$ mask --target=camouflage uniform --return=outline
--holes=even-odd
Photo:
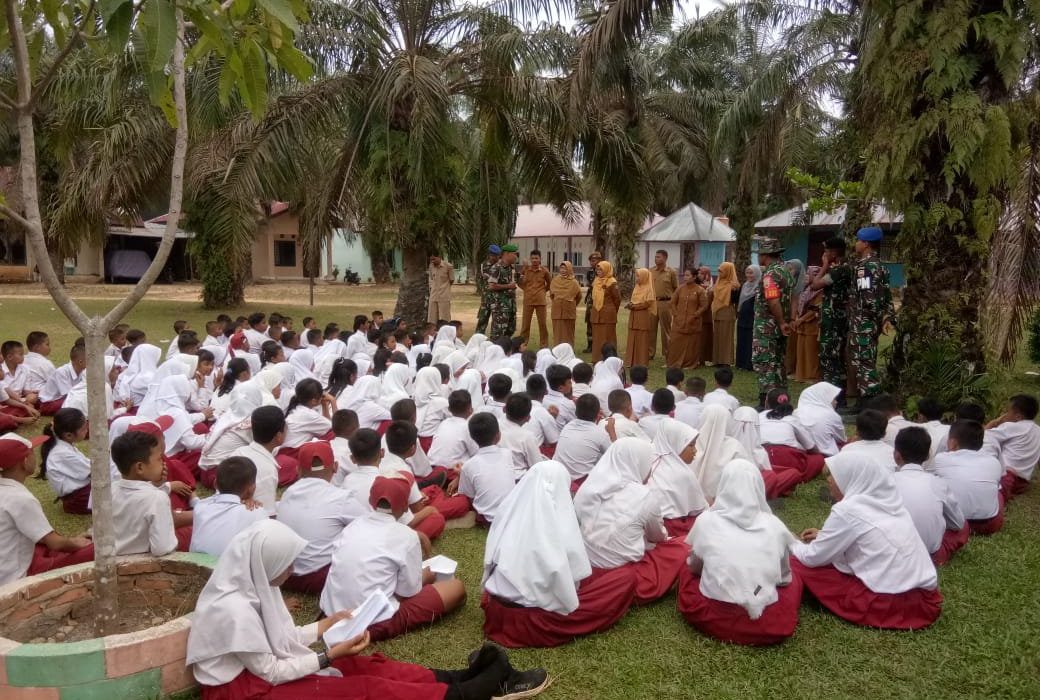
[[[894,317],[888,271],[875,254],[857,261],[853,273],[848,319],[848,342],[850,363],[854,372],[861,400],[880,393],[880,381],[876,366],[878,339],[885,321]]]
[[[491,338],[512,337],[516,329],[516,300],[515,289],[491,291],[487,292],[488,304],[491,320]],[[515,284],[516,278],[514,266],[495,263],[489,270],[486,284]]]
[[[480,266],[476,281],[477,292],[480,297],[480,306],[478,312],[475,330],[475,333],[485,334],[491,313],[490,308],[490,293],[488,289],[488,281],[491,269],[497,264],[485,260]]]
[[[823,380],[844,390],[847,380],[847,372],[845,358],[848,330],[848,306],[852,283],[852,268],[846,261],[829,267],[827,274],[831,283],[824,288],[821,305],[819,339],[821,376]]]
[[[755,302],[755,312],[752,351],[752,367],[757,374],[759,393],[766,393],[776,388],[787,389],[787,379],[784,365],[787,343],[787,339],[769,309],[768,299],[779,299],[782,309],[782,317],[787,320],[790,316],[792,291],[794,284],[794,279],[781,260],[766,268],[763,272]]]

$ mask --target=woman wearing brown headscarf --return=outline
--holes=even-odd
[[[739,296],[741,286],[737,280],[735,266],[729,262],[723,262],[719,268],[719,275],[714,287],[711,307],[714,327],[713,340],[713,359],[715,365],[734,365],[734,346],[736,315],[736,302]]]
[[[642,366],[648,365],[649,357],[649,339],[651,324],[651,316],[657,314],[657,301],[649,269],[641,268],[636,271],[636,282],[630,301],[625,307],[630,311],[628,326],[628,336],[625,357],[625,367]]]
[[[619,287],[613,273],[612,265],[606,261],[600,261],[595,268],[596,277],[593,282],[592,289],[592,308],[590,314],[590,322],[592,326],[592,362],[599,361],[602,357],[602,348],[605,343],[617,344],[616,326],[618,313],[621,303],[621,297]]]
[[[551,316],[553,328],[553,340],[554,344],[567,343],[573,346],[575,335],[576,313],[577,304],[581,299],[581,288],[575,277],[572,263],[565,261],[559,265],[559,273],[551,280],[549,292],[551,303]]]
[[[701,334],[705,309],[710,309],[705,288],[698,282],[694,270],[688,269],[684,272],[683,282],[672,296],[672,324],[667,363],[668,368],[694,368],[700,366]]]

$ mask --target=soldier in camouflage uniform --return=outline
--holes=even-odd
[[[592,299],[592,284],[596,277],[595,269],[597,264],[603,260],[602,254],[597,251],[591,252],[588,259],[589,267],[585,274],[586,287],[585,310],[585,318],[587,345],[584,352],[589,353],[592,349],[592,325],[591,321]]]
[[[819,340],[820,363],[822,380],[840,388],[842,392],[838,398],[839,407],[844,404],[844,394],[847,383],[846,352],[848,329],[848,306],[852,283],[852,268],[845,260],[846,244],[843,238],[835,237],[825,241],[820,274],[810,283],[814,290],[823,289],[821,305]]]
[[[502,250],[498,245],[490,245],[488,251],[487,260],[480,265],[476,281],[477,292],[480,298],[480,302],[475,329],[475,333],[485,334],[490,317],[490,297],[488,291],[488,281],[491,269],[499,260]]]
[[[491,338],[512,337],[516,328],[516,277],[514,264],[516,260],[518,248],[514,243],[502,247],[502,254],[498,262],[490,268],[488,276],[488,294],[491,319]]]
[[[785,250],[778,241],[770,239],[760,243],[758,252],[762,275],[756,299],[752,351],[752,366],[758,377],[760,407],[764,407],[766,394],[774,388],[787,389],[787,380],[784,364],[787,342],[791,329],[789,322],[794,278],[783,263],[781,255]]]
[[[849,328],[848,343],[850,363],[856,378],[861,403],[870,397],[880,393],[880,381],[876,366],[878,339],[884,328],[884,324],[894,318],[888,271],[881,262],[878,253],[883,234],[879,227],[867,227],[858,230],[855,248],[858,258],[853,270],[852,285],[849,307]]]

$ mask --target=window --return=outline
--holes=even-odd
[[[296,244],[295,240],[276,240],[274,243],[274,266],[279,267],[296,267]]]

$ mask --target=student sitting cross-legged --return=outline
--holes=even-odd
[[[418,533],[397,521],[408,509],[410,482],[405,478],[378,476],[372,482],[368,501],[374,511],[355,520],[344,529],[337,544],[320,601],[320,607],[326,615],[341,610],[353,610],[363,603],[372,592],[381,591],[390,599],[393,614],[373,624],[368,631],[374,641],[396,637],[415,627],[431,623],[463,605],[466,596],[463,582],[454,578],[436,583],[434,573],[422,567],[423,553]]]
[[[697,444],[699,437],[698,431],[674,419],[666,417],[658,424],[652,444],[653,458],[651,465],[652,475],[647,483],[664,518],[663,525],[671,537],[686,537],[696,517],[709,506],[696,471]]]
[[[945,482],[953,493],[968,523],[972,535],[987,535],[997,533],[1003,526],[1005,498],[999,487],[1004,470],[997,458],[983,451],[984,431],[982,424],[973,420],[958,420],[951,426],[947,440],[947,450],[936,453],[933,462],[936,475]]]
[[[267,519],[267,513],[253,499],[256,486],[257,468],[250,459],[243,457],[229,457],[216,466],[215,484],[217,493],[196,503],[194,508],[190,551],[205,553],[219,557],[234,537],[257,521]]]
[[[498,421],[493,414],[484,412],[473,415],[468,422],[468,434],[478,448],[475,454],[462,464],[459,477],[448,486],[449,495],[456,493],[470,499],[471,507],[477,512],[477,523],[484,525],[492,523],[497,516],[502,504],[515,485],[511,452],[498,445],[501,436]]]
[[[489,532],[485,549],[482,606],[485,611],[484,633],[490,639],[508,647],[549,647],[564,644],[579,636],[600,632],[612,626],[626,614],[635,597],[635,573],[628,567],[594,571],[590,563],[569,492],[570,478],[564,466],[555,461],[544,461],[533,466],[503,502]]]
[[[86,439],[88,429],[86,416],[76,408],[62,408],[55,413],[53,423],[44,429],[44,433],[52,438],[44,444],[41,450],[41,469],[39,478],[46,478],[62,504],[63,511],[67,513],[85,515],[90,513],[91,467],[89,458],[77,448],[76,444]]]
[[[698,517],[687,539],[691,547],[687,568],[680,573],[677,607],[687,622],[705,634],[727,642],[750,645],[766,645],[780,643],[795,633],[802,592],[802,581],[791,573],[788,550],[797,540],[771,511],[766,501],[764,483],[759,469],[748,460],[738,459],[728,463],[722,471],[715,500],[710,509]]]
[[[1035,422],[1040,406],[1036,398],[1025,394],[1020,394],[1009,398],[1006,412],[986,425],[986,431],[999,451],[999,458],[1006,472],[1001,482],[1001,489],[1006,499],[1010,500],[1027,490],[1034,471],[1040,457],[1040,427]]]
[[[828,485],[835,502],[822,529],[807,529],[800,534],[802,542],[792,545],[792,570],[803,579],[806,589],[826,608],[836,615],[855,624],[886,629],[908,630],[926,628],[937,620],[941,612],[942,596],[938,590],[936,569],[897,490],[892,471],[863,454],[843,452],[826,460],[829,471]]]

